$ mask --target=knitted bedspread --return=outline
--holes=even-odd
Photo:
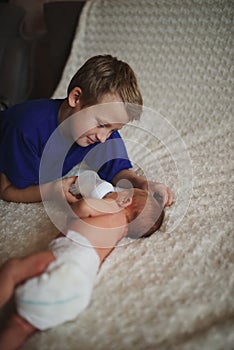
[[[144,109],[141,121],[124,127],[121,131],[136,172],[152,180],[166,183],[174,191],[176,199],[175,204],[166,210],[165,222],[159,232],[144,240],[125,240],[111,254],[104,263],[97,278],[90,305],[76,320],[45,332],[38,332],[23,345],[22,350],[90,350],[143,350],[147,349],[168,350],[231,350],[234,346],[234,209],[233,203],[234,127],[233,98],[234,70],[233,64],[234,56],[234,2],[230,0],[170,0],[96,0],[87,2],[83,10],[70,55],[61,81],[53,97],[64,97],[69,80],[79,67],[90,57],[97,54],[109,53],[129,63],[136,73],[144,100]],[[1,215],[1,263],[13,256],[20,256],[43,249],[58,231],[48,217],[42,204],[17,204],[0,201]]]

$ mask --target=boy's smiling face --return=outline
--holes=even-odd
[[[130,121],[123,103],[118,94],[105,94],[99,103],[93,106],[87,107],[82,108],[80,102],[76,103],[75,107],[73,109],[74,114],[70,117],[72,122],[70,124],[72,136],[78,145],[84,147],[88,146],[96,142],[104,142],[108,139],[112,132],[119,130],[127,123]]]

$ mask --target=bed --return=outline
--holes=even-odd
[[[184,1],[140,0],[97,0],[85,2],[73,42],[72,49],[59,84],[52,97],[65,97],[68,82],[77,69],[92,55],[109,53],[128,62],[136,73],[144,100],[142,120],[131,124],[120,130],[136,172],[152,180],[166,183],[174,191],[176,199],[175,204],[166,210],[165,220],[159,232],[144,240],[124,240],[111,254],[104,263],[97,277],[90,305],[77,319],[45,332],[37,332],[22,346],[22,350],[77,350],[126,350],[130,349],[141,350],[230,350],[234,348],[234,208],[233,204],[234,128],[234,68],[233,64],[234,54],[233,31],[234,3],[230,0],[188,0]],[[10,257],[21,256],[44,249],[57,234],[58,229],[50,219],[42,203],[30,204],[19,204],[0,201],[1,264]],[[1,320],[5,318],[9,311],[10,305],[1,312]]]

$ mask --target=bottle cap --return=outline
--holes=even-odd
[[[104,181],[105,182],[102,182],[92,190],[91,195],[92,198],[96,198],[100,199],[104,197],[107,193],[111,192],[115,192],[115,190],[112,184],[108,182]]]

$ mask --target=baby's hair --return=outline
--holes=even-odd
[[[110,55],[99,55],[89,58],[72,78],[67,90],[68,96],[73,88],[80,87],[82,91],[81,102],[84,106],[91,106],[100,103],[102,96],[108,93],[117,93],[125,104],[130,121],[135,120],[139,120],[142,112],[142,106],[143,102],[135,74],[131,67],[126,63]]]
[[[139,238],[146,238],[150,236],[154,233],[159,230],[163,222],[165,215],[165,213],[163,209],[162,209],[161,213],[154,225],[144,234]]]
[[[128,237],[133,238],[144,238],[148,237],[154,233],[155,231],[159,230],[163,222],[165,213],[163,207],[161,198],[155,195],[153,196],[146,191],[140,190],[136,191],[138,192],[134,192],[132,199],[132,203],[134,216],[132,221],[128,225]],[[144,232],[140,237],[139,234],[143,232]],[[145,211],[140,215],[143,210]],[[145,231],[146,227],[147,229],[146,233]]]

